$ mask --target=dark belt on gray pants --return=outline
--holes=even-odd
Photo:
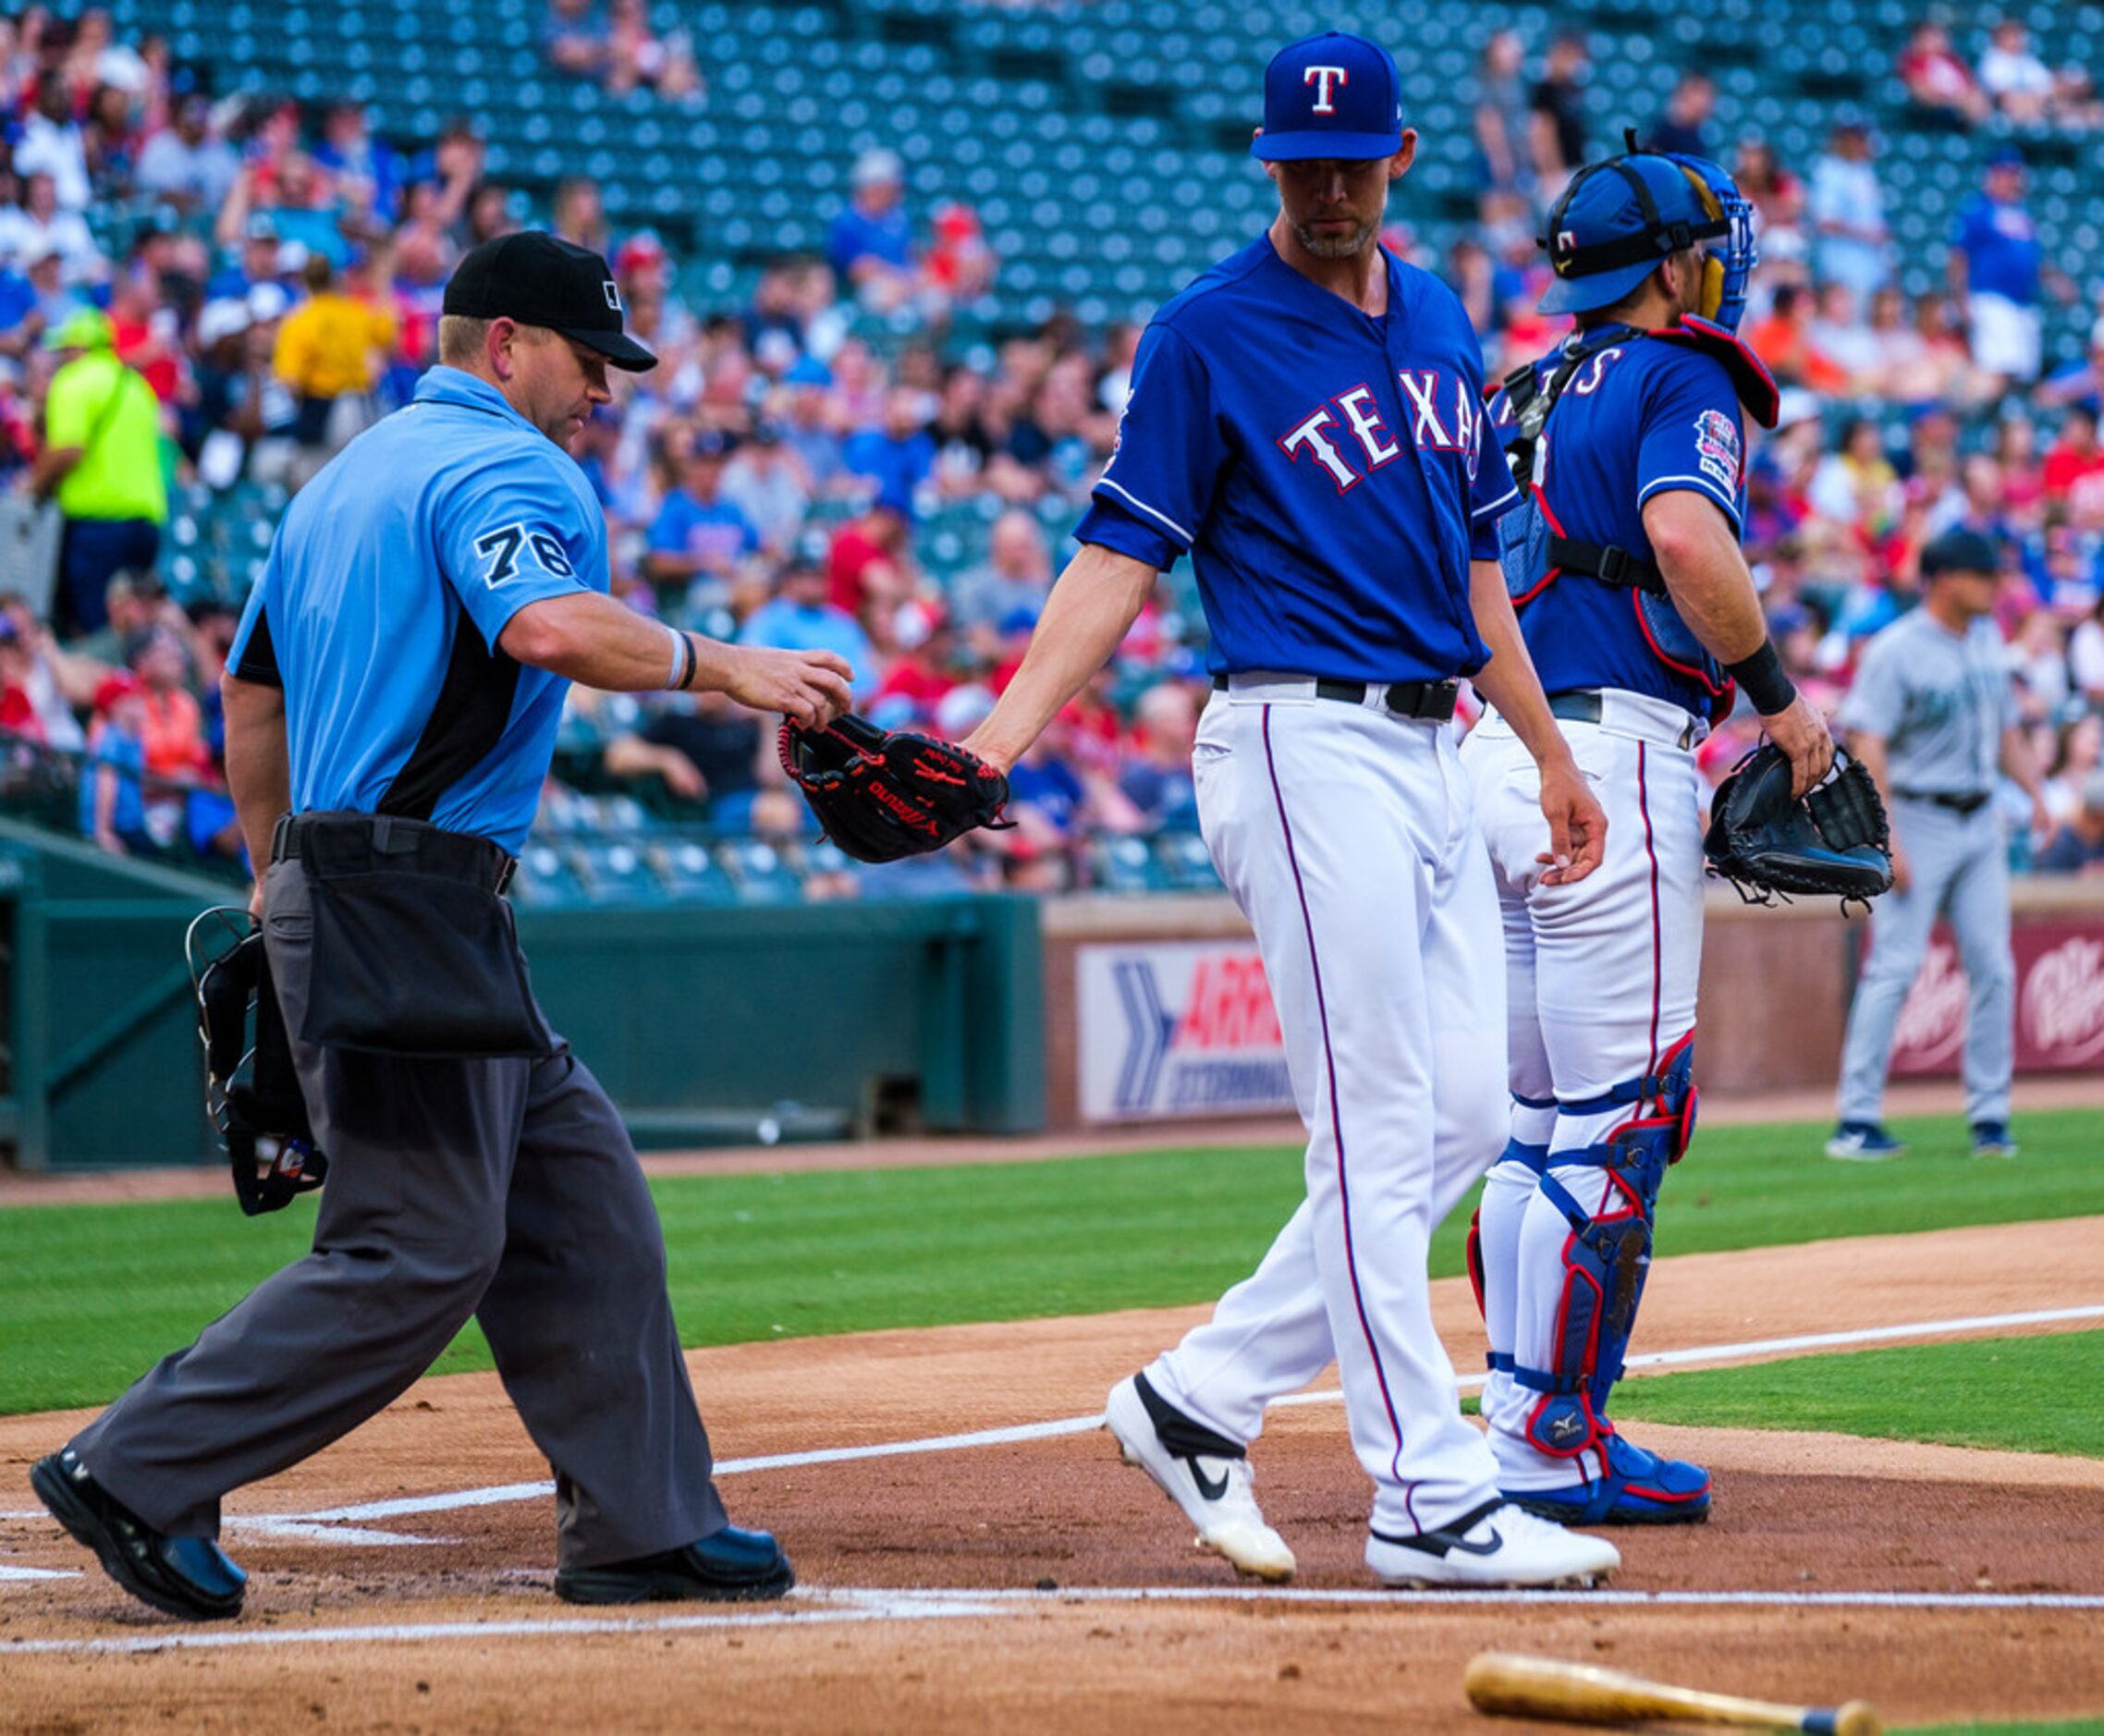
[[[375,856],[397,859],[423,872],[482,886],[500,895],[505,891],[516,868],[516,860],[491,840],[474,835],[447,831],[420,820],[390,815],[372,815],[343,812],[280,815],[274,834],[271,861],[299,860],[304,835],[315,825],[355,826],[364,831]]]
[[[1893,794],[1899,799],[1927,803],[1964,816],[1969,816],[1988,804],[1991,798],[1991,792],[1969,792],[1965,793],[1920,791],[1895,788]]]
[[[1581,690],[1558,692],[1547,696],[1547,704],[1552,715],[1560,719],[1598,725],[1603,721],[1604,708],[1599,691]],[[1699,726],[1692,717],[1679,738],[1678,745],[1683,750],[1693,747]]]
[[[1363,706],[1370,691],[1380,693],[1390,715],[1422,720],[1448,721],[1454,715],[1460,684],[1454,680],[1397,682],[1385,685],[1317,678],[1314,686],[1317,698]],[[1216,675],[1212,684],[1216,691],[1229,691],[1230,679],[1223,675]]]

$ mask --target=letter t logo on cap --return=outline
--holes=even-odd
[[[1310,66],[1303,72],[1303,84],[1315,84],[1317,92],[1313,113],[1319,115],[1332,115],[1336,110],[1331,97],[1332,84],[1341,88],[1350,82],[1347,68],[1332,66]]]

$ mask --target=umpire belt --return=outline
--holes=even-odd
[[[280,815],[273,838],[271,861],[300,860],[304,840],[319,828],[361,837],[378,861],[476,885],[500,895],[508,887],[517,861],[494,842],[482,837],[445,830],[423,821],[395,815],[375,815],[347,810]]]
[[[1213,689],[1254,698],[1301,699],[1310,696],[1379,711],[1400,718],[1442,722],[1453,718],[1460,685],[1456,679],[1369,683],[1266,671],[1248,671],[1213,677]]]
[[[1708,725],[1670,702],[1622,690],[1571,690],[1547,695],[1548,709],[1558,719],[1596,725],[1607,733],[1636,739],[1688,752],[1709,734]]]
[[[1963,793],[1939,791],[1935,792],[1896,789],[1892,792],[1896,799],[1928,804],[1950,811],[1963,817],[1969,816],[1987,805],[1991,799],[1991,792],[1984,791]]]

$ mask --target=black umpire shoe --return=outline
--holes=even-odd
[[[173,1538],[155,1530],[101,1488],[70,1447],[35,1462],[30,1479],[36,1495],[74,1538],[94,1551],[109,1576],[137,1598],[169,1615],[194,1620],[226,1620],[241,1613],[247,1574],[209,1538]]]
[[[679,1600],[750,1601],[781,1597],[796,1582],[789,1559],[770,1533],[727,1527],[704,1538],[664,1553],[596,1567],[557,1570],[554,1589],[560,1599],[578,1604],[623,1604]]]

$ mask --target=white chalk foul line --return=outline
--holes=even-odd
[[[1012,1612],[994,1604],[971,1601],[972,1593],[905,1605],[875,1593],[868,1604],[801,1609],[786,1608],[635,1620],[554,1619],[206,1632],[64,1640],[0,1642],[0,1656],[42,1653],[151,1653],[167,1650],[210,1650],[299,1644],[410,1643],[471,1638],[570,1636],[616,1636],[778,1626],[999,1616]]]
[[[76,1578],[82,1576],[78,1572],[16,1567],[0,1564],[0,1581],[40,1581]]]
[[[2104,1303],[2049,1310],[1982,1315],[1658,1351],[1628,1358],[1628,1368],[1665,1368],[1939,1335],[2104,1318]],[[727,1460],[714,1467],[716,1476],[1032,1442],[1091,1431],[1102,1425],[1102,1415],[1096,1414],[916,1439]],[[382,1520],[544,1498],[553,1495],[552,1482],[534,1482],[349,1505],[303,1514],[258,1516],[276,1523]],[[1341,1391],[1328,1389],[1291,1395],[1274,1401],[1278,1406],[1339,1402]],[[1462,1377],[1463,1389],[1481,1386],[1483,1375]]]
[[[0,1656],[37,1654],[128,1654],[344,1644],[401,1644],[509,1637],[625,1636],[801,1625],[990,1619],[1071,1607],[1124,1604],[1254,1603],[1410,1608],[1565,1604],[1623,1608],[1866,1608],[1961,1612],[2104,1610],[2104,1596],[2041,1594],[1713,1592],[1314,1590],[1227,1586],[1075,1588],[1046,1593],[1024,1590],[915,1589],[801,1590],[775,1608],[628,1619],[565,1618],[246,1630],[177,1631],[139,1635],[0,1642]]]
[[[1231,1601],[1322,1605],[1484,1605],[1568,1603],[1599,1607],[1669,1607],[1882,1608],[1984,1611],[2044,1609],[2104,1610],[2104,1594],[2037,1594],[1683,1590],[1653,1592],[1607,1589],[1529,1590],[1511,1588],[1435,1590],[1252,1586],[1237,1584],[1217,1586],[1064,1588],[1049,1593],[1020,1588],[997,1588],[966,1594],[911,1591],[880,1595],[905,1597],[962,1595],[1006,1604],[1042,1607],[1067,1601],[1080,1603]],[[819,1592],[820,1596],[863,1596],[860,1592]]]
[[[277,1540],[324,1541],[336,1546],[379,1547],[445,1544],[455,1539],[378,1530],[311,1519],[229,1515],[223,1522],[226,1528],[243,1535]]]
[[[388,1547],[442,1541],[361,1527],[360,1522],[547,1498],[553,1495],[553,1483],[539,1481],[354,1504],[294,1514],[227,1515],[227,1526],[261,1536],[326,1540],[340,1546]],[[1664,1368],[1958,1333],[2104,1318],[2104,1305],[2093,1304],[1768,1339],[1645,1353],[1627,1359],[1630,1368]],[[735,1459],[716,1465],[717,1476],[1033,1442],[1091,1431],[1102,1424],[1100,1413],[916,1439]],[[1292,1394],[1274,1401],[1282,1407],[1339,1402],[1341,1392],[1328,1389]],[[0,1512],[0,1520],[43,1520],[42,1510]],[[1462,1388],[1480,1387],[1483,1375],[1462,1376]],[[24,1578],[30,1570],[18,1570],[1,1578]]]

